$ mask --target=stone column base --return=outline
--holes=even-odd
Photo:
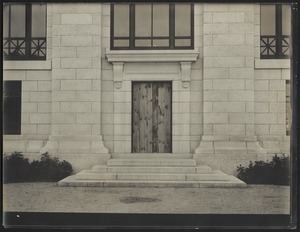
[[[4,136],[3,139],[3,152],[6,153],[18,152],[27,153],[39,153],[40,150],[44,145],[48,139],[46,138],[48,137],[38,136],[18,135],[16,136]]]
[[[109,150],[105,147],[101,136],[91,136],[75,135],[73,136],[49,136],[49,139],[44,147],[40,149],[40,153],[44,153],[47,152],[51,155],[57,157],[61,160],[65,160],[71,163],[73,168],[74,174],[84,169],[91,168],[93,165],[100,164],[104,165],[111,157]]]
[[[107,154],[109,153],[109,149],[107,149],[104,145],[103,140],[101,135],[95,136],[89,136],[77,135],[75,136],[49,136],[49,140],[46,144],[40,151],[42,153],[46,152],[53,153],[66,153],[85,154],[89,153],[96,154]]]
[[[194,154],[265,154],[267,153],[259,144],[255,139],[246,139],[244,140],[239,140],[241,141],[233,140],[235,141],[227,140],[228,141],[220,140],[203,140],[201,141],[199,146],[195,149]]]

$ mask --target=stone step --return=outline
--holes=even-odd
[[[207,174],[212,173],[213,169],[212,171],[212,168],[206,165],[200,165],[196,166],[196,173],[198,173]]]
[[[117,178],[117,174],[113,173],[95,173],[90,170],[84,170],[74,175],[74,178],[77,180],[116,180]]]
[[[148,174],[140,173],[131,174],[129,173],[121,173],[117,174],[117,180],[136,180],[151,181],[155,180],[160,181],[185,181],[186,179],[186,174],[152,174],[146,173]]]
[[[212,180],[217,181],[224,181],[229,180],[229,176],[224,173],[220,171],[214,171],[210,174],[190,174],[180,173],[182,174],[174,173],[167,173],[169,174],[163,173],[121,173],[96,173],[89,170],[85,170],[75,175],[75,180],[142,180],[147,181],[151,180],[166,181],[208,181]]]
[[[218,181],[225,181],[229,180],[228,175],[224,174],[173,174],[151,174],[137,173],[133,174],[125,173],[120,173],[122,174],[117,174],[117,180],[140,180],[149,181],[149,180],[166,181],[213,181],[211,180]]]
[[[172,188],[176,187],[187,188],[196,188],[207,187],[205,188],[214,187],[226,188],[237,187],[246,187],[245,183],[234,177],[226,181],[146,181],[132,180],[128,181],[122,180],[79,180],[75,179],[74,175],[66,178],[58,182],[58,186],[65,187],[155,187]]]
[[[211,174],[187,174],[186,176],[186,180],[189,181],[226,181],[230,180],[230,176],[226,174],[221,171],[217,170],[213,170]]]
[[[175,159],[191,159],[193,155],[191,154],[183,154],[165,153],[133,153],[131,154],[113,154],[112,157],[114,159],[153,159],[168,159],[166,158]]]
[[[196,173],[196,168],[194,167],[174,167],[154,166],[135,167],[131,167],[113,166],[115,167],[110,167],[108,168],[108,172],[113,173]]]
[[[212,169],[209,166],[205,165],[201,165],[194,167],[170,167],[154,166],[132,167],[111,166],[109,167],[105,165],[97,165],[93,167],[92,168],[92,172],[105,173],[105,172],[112,173],[200,173],[207,174],[212,173]]]
[[[174,167],[178,166],[183,167],[195,167],[196,165],[196,161],[192,159],[111,159],[107,161],[108,166],[169,166]]]
[[[98,172],[103,173],[108,172],[108,166],[106,165],[97,165],[93,166],[91,170],[93,171],[91,172]]]

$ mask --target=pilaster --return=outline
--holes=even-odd
[[[101,121],[101,4],[63,3],[56,3],[52,5],[52,31],[53,35],[52,46],[52,103],[51,126],[51,134],[47,143],[40,151],[61,154],[106,154],[110,151],[105,147],[103,143]]]
[[[204,14],[203,21],[204,50],[203,55],[203,133],[199,147],[194,150],[195,154],[232,154],[236,153],[241,154],[261,154],[265,152],[258,143],[254,128],[254,38],[254,4],[203,4],[203,10]]]

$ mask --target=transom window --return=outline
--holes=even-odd
[[[3,51],[4,59],[9,60],[46,60],[46,4],[23,4],[17,3],[19,4],[4,4],[3,9]]]
[[[291,23],[291,5],[277,4],[270,5],[269,3],[265,5],[261,5],[261,39],[260,43],[261,51],[261,59],[282,59],[290,57],[290,51],[289,47],[290,45]]]
[[[111,49],[132,49],[136,50],[141,49],[192,49],[194,46],[194,31],[193,4],[111,4]]]

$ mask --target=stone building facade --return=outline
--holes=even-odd
[[[20,119],[20,129],[18,133],[3,133],[3,152],[21,151],[33,160],[44,151],[70,162],[77,172],[97,164],[105,164],[113,155],[132,154],[132,145],[133,85],[137,82],[152,82],[163,81],[171,83],[172,90],[171,97],[171,129],[171,154],[191,154],[197,163],[203,163],[224,171],[233,174],[238,164],[248,164],[249,160],[269,159],[275,153],[289,153],[288,112],[289,104],[286,100],[289,96],[290,60],[276,57],[269,59],[262,59],[261,24],[261,6],[257,4],[219,4],[197,3],[193,4],[191,14],[192,45],[187,49],[111,49],[112,37],[112,6],[108,3],[46,3],[46,58],[42,60],[17,60],[5,59],[3,63],[3,79],[5,84],[11,81],[21,82],[20,95],[21,106]]]

